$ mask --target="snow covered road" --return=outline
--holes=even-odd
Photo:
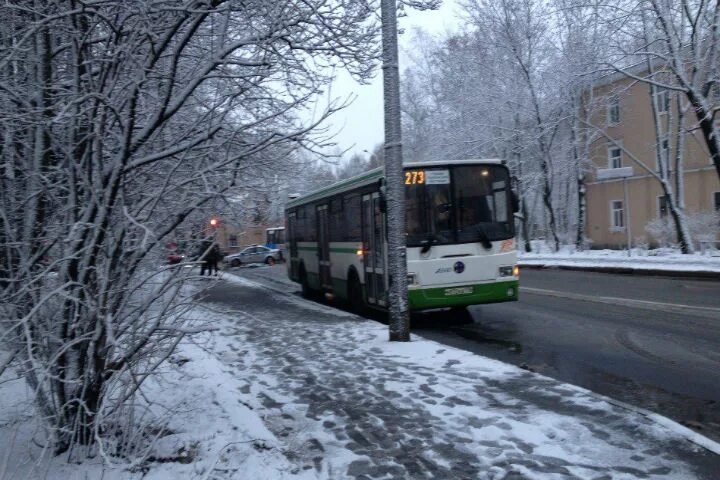
[[[415,337],[409,344],[388,344],[386,328],[374,322],[299,298],[280,284],[271,289],[250,280],[226,274],[225,280],[211,289],[204,301],[215,313],[222,334],[216,336],[212,350],[241,384],[238,401],[250,406],[285,445],[285,456],[307,474],[313,472],[320,478],[435,478],[575,478],[588,479],[613,478],[715,478],[720,468],[720,457],[687,441],[685,437],[639,414],[614,406],[581,389],[509,365]]]

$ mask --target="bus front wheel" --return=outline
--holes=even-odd
[[[473,317],[467,307],[451,307],[449,312],[450,314],[451,323],[454,325],[468,325],[474,323]]]

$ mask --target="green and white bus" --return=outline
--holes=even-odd
[[[406,196],[408,295],[410,310],[421,310],[518,300],[518,274],[513,215],[517,209],[508,168],[499,159],[412,163],[405,164],[404,177]],[[287,266],[290,279],[301,284],[305,295],[324,294],[349,301],[356,307],[386,308],[390,279],[387,272],[386,218],[384,204],[384,171],[381,167],[289,201],[286,210],[286,228],[289,259]]]

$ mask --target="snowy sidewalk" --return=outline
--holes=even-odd
[[[582,479],[689,478],[716,478],[720,467],[720,457],[687,441],[683,436],[642,416],[598,399],[582,389],[479,356],[414,337],[410,344],[387,343],[387,330],[383,325],[282,292],[281,283],[271,289],[249,280],[226,273],[226,280],[211,289],[204,303],[213,310],[222,333],[216,336],[212,350],[240,384],[237,401],[252,408],[284,446],[285,457],[305,474],[330,479],[440,479],[444,478],[521,479],[578,478]]]

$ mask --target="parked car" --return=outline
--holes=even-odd
[[[253,245],[246,248],[235,254],[228,255],[224,258],[224,262],[232,267],[237,267],[243,264],[258,263],[264,263],[272,266],[283,258],[279,249],[271,249],[264,246]]]

